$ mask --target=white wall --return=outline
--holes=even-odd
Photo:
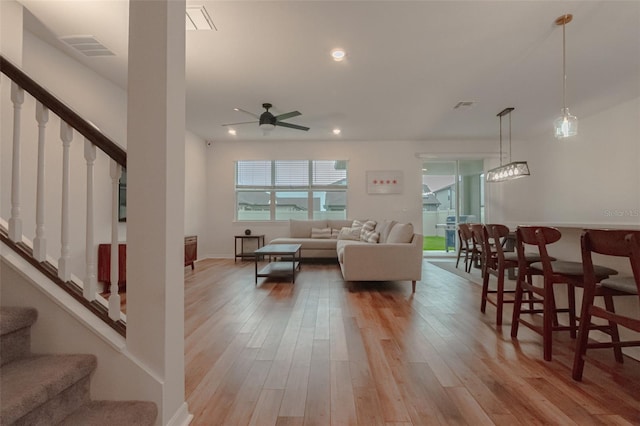
[[[199,238],[199,243],[204,237],[203,233],[206,229],[208,225],[207,214],[207,204],[206,200],[207,192],[207,149],[206,142],[191,132],[187,131],[185,139],[185,224],[185,235],[197,235]]]
[[[490,157],[497,146],[491,141],[474,141],[473,145],[463,141],[416,142],[410,141],[389,142],[384,141],[278,141],[275,133],[261,141],[236,141],[214,142],[208,147],[207,178],[209,183],[207,201],[208,236],[207,245],[202,247],[203,257],[232,257],[234,252],[234,235],[241,234],[248,227],[256,234],[264,233],[266,241],[288,234],[288,222],[264,223],[235,222],[234,162],[238,160],[291,160],[295,159],[316,160],[322,159],[337,160],[341,159],[348,160],[348,199],[347,212],[348,218],[392,219],[413,224],[417,232],[422,232],[422,159],[416,154],[461,157],[472,148],[474,157],[481,153]],[[404,189],[402,194],[382,195],[367,195],[365,176],[367,170],[402,170],[404,174]]]
[[[528,160],[531,173],[530,177],[500,184],[502,192],[501,215],[493,219],[513,224],[534,222],[538,223],[613,226],[627,225],[640,227],[640,98],[636,98],[589,117],[579,118],[579,133],[576,137],[561,141],[556,140],[551,134],[551,122],[548,133],[529,139],[527,143],[514,146],[514,158]]]

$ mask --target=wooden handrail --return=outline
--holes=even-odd
[[[68,124],[75,129],[111,158],[126,169],[127,158],[127,154],[125,150],[102,133],[93,125],[87,121],[58,99],[48,91],[33,80],[8,60],[4,56],[0,55],[0,71],[8,77]]]

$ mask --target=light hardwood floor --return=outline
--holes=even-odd
[[[488,306],[486,316],[479,312],[481,286],[424,261],[422,282],[418,283],[416,293],[411,295],[411,282],[345,284],[336,265],[304,264],[295,284],[260,279],[254,287],[254,263],[229,260],[205,260],[197,263],[195,272],[185,270],[185,333],[186,395],[194,425],[477,425],[590,424],[609,425],[640,424],[640,363],[626,357],[624,365],[615,364],[611,350],[592,350],[582,384],[572,381],[573,341],[563,334],[555,337],[553,362],[542,361],[542,337],[521,326],[518,342],[510,340],[511,306],[505,308],[504,327],[495,329],[495,307]]]

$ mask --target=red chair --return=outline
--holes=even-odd
[[[586,351],[593,348],[613,348],[616,361],[623,363],[621,348],[629,346],[640,346],[640,341],[627,341],[621,342],[618,333],[618,325],[640,332],[640,319],[627,317],[616,313],[614,306],[614,296],[628,296],[637,297],[640,293],[640,231],[616,230],[600,230],[588,229],[583,232],[581,239],[582,254],[584,273],[584,291],[578,339],[576,346],[572,375],[574,379],[578,381],[582,380]],[[619,276],[603,278],[597,276],[592,260],[592,253],[603,255],[629,258],[633,272],[633,276]],[[611,342],[589,342],[589,331],[594,329],[609,331]],[[608,326],[598,326],[591,323],[592,316],[608,320]],[[604,296],[604,308],[594,305],[595,296]]]
[[[536,226],[518,226],[516,233],[516,245],[518,257],[518,276],[514,306],[511,333],[512,338],[517,338],[519,324],[523,324],[543,336],[543,352],[545,361],[552,361],[552,331],[569,331],[572,338],[576,338],[575,286],[582,286],[583,276],[583,267],[581,262],[572,262],[557,260],[552,260],[547,251],[547,245],[557,242],[562,235],[557,228]],[[554,296],[554,286],[558,284],[566,284],[567,288],[568,308],[557,308]],[[525,246],[536,247],[542,261],[528,264],[525,252]],[[600,280],[616,274],[616,270],[600,266],[594,266],[594,273]],[[542,327],[521,317],[522,313],[542,313]],[[543,275],[543,282],[542,287],[534,285],[531,281],[527,282],[525,276],[530,275]],[[567,313],[569,317],[569,325],[565,326],[560,325],[558,321],[558,313]],[[542,309],[522,309],[522,302],[533,304],[542,304]],[[531,291],[536,297],[523,300],[523,291]]]

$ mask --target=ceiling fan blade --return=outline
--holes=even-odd
[[[227,126],[238,125],[245,124],[256,123],[259,121],[249,121],[245,122],[240,122],[232,123],[222,124],[222,126]]]
[[[259,117],[258,115],[240,108],[234,108],[235,111],[242,112],[246,114],[248,114],[257,119],[259,119]]]
[[[307,131],[311,128],[308,127],[297,125],[279,121],[276,121],[275,125],[277,126],[286,127],[300,130]]]
[[[293,111],[287,113],[281,114],[275,117],[277,121],[278,120],[283,120],[301,115],[302,114],[298,111]]]

